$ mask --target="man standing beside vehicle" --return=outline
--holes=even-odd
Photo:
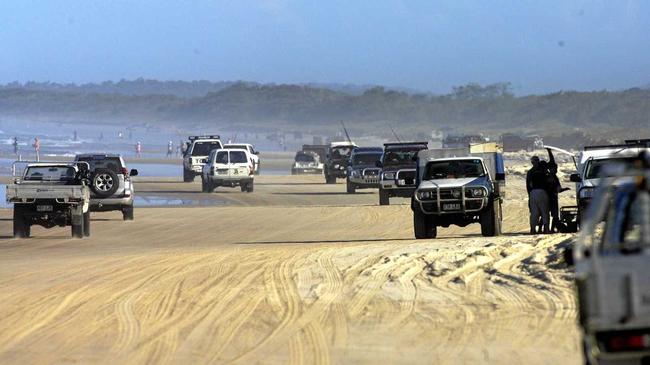
[[[542,226],[542,232],[545,234],[550,233],[549,228],[549,215],[550,211],[549,207],[548,182],[547,163],[545,161],[537,162],[537,167],[530,170],[529,179],[527,178],[530,190],[529,195],[530,225],[530,234],[537,234],[537,228],[541,216]]]

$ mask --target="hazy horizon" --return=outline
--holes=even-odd
[[[490,3],[461,1],[369,2],[348,3],[334,2],[306,4],[289,1],[232,1],[159,3],[155,1],[96,3],[74,0],[58,3],[36,0],[0,4],[0,42],[7,51],[0,59],[0,83],[20,82],[95,83],[128,79],[236,81],[284,84],[308,84],[377,85],[436,93],[447,93],[455,86],[474,82],[482,84],[511,81],[515,94],[540,94],[564,90],[616,90],[647,86],[650,79],[639,79],[640,75],[650,75],[650,3],[641,1],[599,2]]]

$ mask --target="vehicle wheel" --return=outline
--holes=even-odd
[[[183,169],[183,181],[186,182],[193,182],[195,177],[193,173],[190,171],[186,169]]]
[[[433,218],[428,216],[424,214],[419,211],[414,211],[413,214],[414,226],[414,230],[415,238],[418,239],[436,238],[437,234],[437,227]]]
[[[500,202],[494,201],[490,202],[488,206],[480,215],[481,232],[483,236],[490,237],[499,236],[501,232]]]
[[[89,237],[90,235],[90,212],[87,212],[83,214],[83,221],[84,235],[85,237]]]
[[[120,183],[117,174],[113,171],[109,169],[97,169],[94,173],[91,179],[91,189],[98,197],[103,198],[107,198],[114,194],[118,189]]]
[[[241,184],[240,186],[241,192],[246,192],[247,190],[247,184]]]
[[[325,175],[326,179],[326,184],[336,184],[336,178],[335,176]]]
[[[349,194],[354,194],[356,191],[356,186],[349,181],[346,182],[347,192]]]
[[[129,207],[124,207],[122,210],[123,216],[123,220],[126,221],[130,221],[134,220],[134,207],[132,206],[127,206]]]
[[[80,220],[79,224],[75,224],[73,223],[71,227],[71,233],[73,238],[83,238],[84,234],[84,221],[83,216]]]
[[[13,234],[14,238],[28,238],[30,235],[30,224],[26,220],[23,213],[25,209],[19,204],[14,205],[13,226]]]
[[[379,191],[379,204],[382,205],[390,205],[389,194],[388,192],[380,188]]]
[[[254,182],[251,181],[247,186],[246,192],[251,193],[254,191]]]

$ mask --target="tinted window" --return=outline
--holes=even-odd
[[[606,177],[610,177],[613,175],[605,173],[605,166],[609,164],[622,163],[629,165],[636,159],[634,158],[610,158],[606,159],[593,160],[589,161],[586,168],[585,179],[592,179]],[[619,176],[618,172],[615,176]]]
[[[400,149],[389,149],[385,151],[383,158],[383,166],[397,165],[401,165],[416,164],[413,160],[416,154],[423,149],[419,148],[404,148]]]
[[[361,154],[355,154],[353,157],[353,165],[373,165],[378,161],[381,159],[381,153],[365,153]]]
[[[84,161],[88,163],[92,172],[97,169],[108,169],[116,173],[122,173],[122,168],[121,159],[117,157],[105,157],[107,158],[99,157],[80,157],[77,161]],[[86,168],[82,165],[80,165],[82,169]]]
[[[228,152],[224,151],[221,151],[217,153],[215,162],[221,164],[227,164],[228,162]]]
[[[34,167],[28,167],[25,173],[24,180],[35,181],[70,181],[74,179],[75,175],[75,169],[71,167],[63,166],[54,167],[50,166],[42,166],[40,167],[36,166]]]
[[[295,158],[295,161],[298,162],[315,162],[315,157],[309,154],[297,154]]]
[[[455,160],[453,161],[435,161],[428,164],[425,172],[424,179],[428,180],[439,179],[462,178],[480,177],[486,174],[480,160]]]
[[[218,141],[205,141],[201,142],[195,142],[192,151],[191,156],[208,156],[212,150],[219,149],[221,148],[221,143]]]
[[[246,163],[248,162],[246,153],[241,151],[234,151],[230,152],[230,162],[233,163]]]

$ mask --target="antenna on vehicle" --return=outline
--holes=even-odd
[[[397,140],[399,142],[401,142],[401,140],[394,130],[392,126],[393,125],[389,125],[389,127],[394,136]]]
[[[346,137],[348,141],[348,142],[352,143],[352,141],[350,137],[346,127],[344,123],[341,121],[342,126],[345,133]]]

